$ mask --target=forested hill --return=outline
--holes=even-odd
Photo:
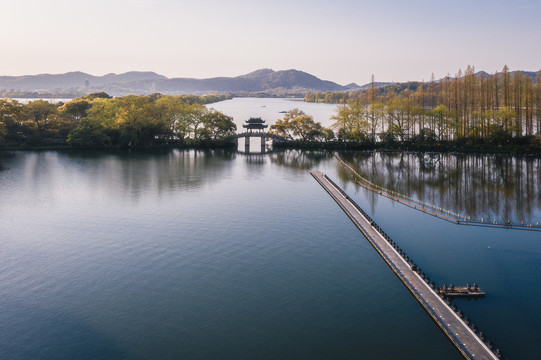
[[[427,82],[413,81],[397,83],[379,82],[369,83],[356,88],[351,87],[346,91],[310,92],[305,95],[304,100],[307,102],[317,102],[338,104],[348,100],[358,98],[360,94],[370,92],[374,87],[374,93],[378,96],[387,96],[391,93],[398,95],[400,94],[416,92],[428,88],[441,88],[442,84],[448,82],[458,80],[462,80],[466,74],[471,72],[467,70],[463,75],[461,71],[452,77],[449,76],[444,78]],[[538,73],[531,71],[522,71],[506,71],[490,74],[484,71],[479,71],[475,73],[471,73],[477,80],[480,83],[487,80],[498,81],[498,79],[503,79],[507,76],[512,79],[517,79],[519,74],[520,76],[530,78],[533,83],[537,83]]]
[[[130,72],[122,74],[109,74],[102,76],[94,76],[81,72],[73,72],[62,74],[48,74],[21,76],[0,76],[0,95],[9,96],[10,93],[25,92],[46,92],[58,94],[66,93],[85,94],[100,92],[105,92],[114,96],[120,96],[128,94],[146,95],[157,93],[174,95],[187,94],[226,93],[241,95],[293,95],[302,96],[311,91],[345,91],[350,88],[328,81],[322,80],[313,75],[297,70],[290,70],[274,71],[270,69],[261,69],[248,74],[234,77],[218,77],[205,79],[185,78],[170,78],[151,72]]]
[[[121,74],[108,74],[101,76],[95,76],[82,72],[69,72],[62,74],[45,74],[17,76],[0,76],[0,90],[7,91],[13,90],[16,91],[71,91],[88,87],[105,86],[110,84],[154,80],[159,80],[166,79],[166,77],[152,72],[129,72]]]

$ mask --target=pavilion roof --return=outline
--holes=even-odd
[[[265,122],[266,121],[259,117],[257,118],[255,118],[252,117],[245,121],[248,124],[264,124]]]

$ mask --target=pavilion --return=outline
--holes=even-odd
[[[258,132],[265,132],[265,130],[268,126],[262,118],[254,118],[252,117],[248,119],[250,120],[245,120],[246,124],[242,126],[247,129],[247,132],[253,133],[255,129]]]

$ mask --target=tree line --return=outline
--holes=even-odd
[[[308,93],[304,101],[338,103],[338,111],[335,117],[335,129],[341,139],[360,142],[409,142],[414,141],[427,143],[442,142],[468,142],[472,144],[503,144],[531,142],[541,142],[541,138],[533,136],[541,133],[541,80],[541,71],[534,77],[522,72],[510,72],[506,65],[500,73],[491,75],[484,73],[476,74],[473,67],[468,66],[465,72],[460,71],[453,77],[448,76],[441,80],[435,82],[433,74],[430,82],[398,84],[384,87],[375,87],[373,75],[371,85],[366,89],[358,92],[320,93]]]
[[[315,122],[312,116],[307,114],[301,110],[295,108],[285,113],[284,118],[282,119],[278,119],[269,129],[269,133],[281,136],[290,141],[311,142],[329,141],[334,139],[335,135],[332,129],[323,127],[320,122]]]
[[[196,145],[206,142],[222,142],[236,132],[236,126],[231,117],[212,109],[207,109],[204,104],[227,99],[229,95],[181,96],[165,96],[158,94],[147,96],[138,96],[132,95],[114,98],[104,93],[96,93],[74,99],[68,102],[55,104],[42,100],[31,101],[25,104],[9,98],[0,99],[0,145],[13,147],[22,146],[51,146],[68,145],[78,147],[109,146],[124,147],[172,144],[183,145]]]

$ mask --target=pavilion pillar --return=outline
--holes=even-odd
[[[246,130],[246,132],[242,134],[245,138],[245,152],[249,152],[250,143],[250,137],[252,136],[261,138],[261,149],[263,153],[265,150],[266,141],[266,136],[265,129],[269,126],[265,124],[265,121],[259,118],[250,117],[243,126]]]

